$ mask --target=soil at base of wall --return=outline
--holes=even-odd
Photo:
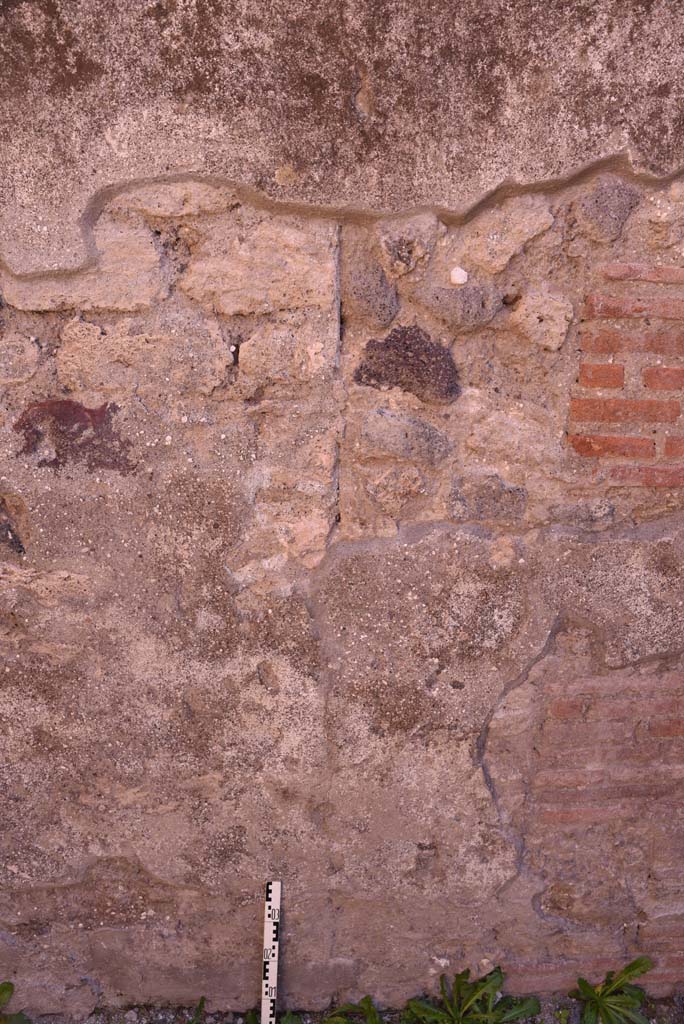
[[[133,1007],[128,1009],[108,1010],[98,1010],[87,1019],[86,1024],[187,1024],[192,1018],[194,1011],[184,1008]],[[644,1014],[652,1024],[684,1024],[684,995],[666,999],[648,1000],[644,1008]],[[580,1007],[570,1000],[546,997],[541,1000],[542,1007],[540,1015],[536,1018],[537,1024],[566,1024],[562,1011],[568,1011],[567,1024],[580,1024]],[[230,1012],[207,1013],[203,1024],[245,1024],[245,1014]],[[34,1024],[72,1024],[72,1018],[60,1015],[49,1015],[36,1018]],[[302,1024],[321,1024],[330,1013],[301,1013]],[[399,1024],[400,1012],[390,1011],[382,1015],[383,1024]]]

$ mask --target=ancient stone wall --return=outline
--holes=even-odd
[[[260,903],[264,879],[282,877],[286,895],[284,986],[288,1004],[315,1007],[370,991],[390,1006],[432,984],[442,968],[503,962],[516,990],[554,990],[642,950],[657,957],[651,990],[665,993],[681,978],[682,765],[684,482],[684,188],[645,186],[612,174],[597,174],[552,194],[527,189],[459,220],[427,211],[391,217],[335,217],[317,208],[295,213],[244,202],[237,189],[192,179],[124,187],[107,197],[91,231],[97,257],[80,270],[1,275],[2,487],[1,508],[3,808],[0,908],[2,973],[16,973],[31,1008],[84,1014],[97,1003],[188,1002],[204,991],[214,1006],[245,1007],[259,994]]]
[[[664,0],[446,0],[347,0],[327,4],[280,0],[0,0],[0,979],[11,977],[26,1011],[84,1017],[95,1007],[192,1003],[205,993],[210,1009],[246,1009],[259,997],[263,883],[284,880],[283,1006],[314,1009],[368,992],[388,1007],[435,986],[440,972],[503,965],[512,991],[556,992],[645,951],[657,962],[646,987],[664,995],[684,985],[684,703],[684,48],[682,12]]]

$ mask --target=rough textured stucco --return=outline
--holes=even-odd
[[[28,1011],[86,1016],[95,1006],[190,1003],[204,992],[213,1008],[253,1006],[259,993],[262,883],[277,876],[285,883],[283,1003],[314,1009],[370,991],[387,1006],[434,986],[440,971],[502,963],[517,991],[554,991],[645,951],[657,960],[648,987],[663,994],[682,987],[682,756],[684,680],[684,185],[654,178],[679,168],[678,81],[668,65],[682,27],[667,4],[543,5],[422,5],[170,4],[0,3],[3,103],[0,293],[0,792],[0,975],[12,975]],[[505,190],[460,215],[497,183],[566,177]],[[576,168],[628,149],[639,174],[617,159],[575,176]]]
[[[678,170],[683,161],[682,82],[674,59],[684,42],[680,11],[666,0],[576,0],[570,12],[564,0],[466,0],[457,4],[406,0],[347,0],[329,5],[298,0],[144,0],[4,0],[0,6],[0,227],[6,259],[20,272],[80,264],[86,255],[77,221],[98,189],[137,179],[191,172],[221,175],[279,200],[397,211],[429,204],[460,212],[503,182],[528,182],[567,176],[591,162],[621,155],[641,172],[660,175]]]

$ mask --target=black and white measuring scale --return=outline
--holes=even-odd
[[[280,938],[280,923],[282,882],[278,881],[271,881],[266,884],[264,923],[262,989],[261,1006],[261,1024],[275,1024],[276,1020],[277,986],[278,980],[278,961]]]

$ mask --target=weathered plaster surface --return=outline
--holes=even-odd
[[[86,1016],[95,1006],[191,1002],[204,992],[214,1008],[246,1008],[259,994],[260,900],[267,877],[285,881],[284,1003],[313,1008],[370,991],[389,1006],[432,986],[441,970],[503,962],[518,990],[554,991],[643,950],[655,956],[654,993],[681,988],[683,652],[684,336],[684,196],[676,55],[681,25],[671,4],[515,4],[300,4],[13,2],[0,3],[4,135],[0,159],[0,732],[0,974],[12,975],[28,1011]]]
[[[684,28],[678,7],[664,0],[577,0],[569,10],[564,0],[467,0],[457,3],[349,0],[320,5],[300,0],[137,0],[3,0],[0,10],[0,232],[3,253],[16,272],[80,264],[85,256],[78,220],[95,192],[137,179],[181,173],[217,174],[279,200],[397,211],[429,204],[461,212],[503,182],[522,183],[564,177],[592,162],[622,154],[638,172],[663,176],[683,165],[682,82],[675,60],[684,43]]]

